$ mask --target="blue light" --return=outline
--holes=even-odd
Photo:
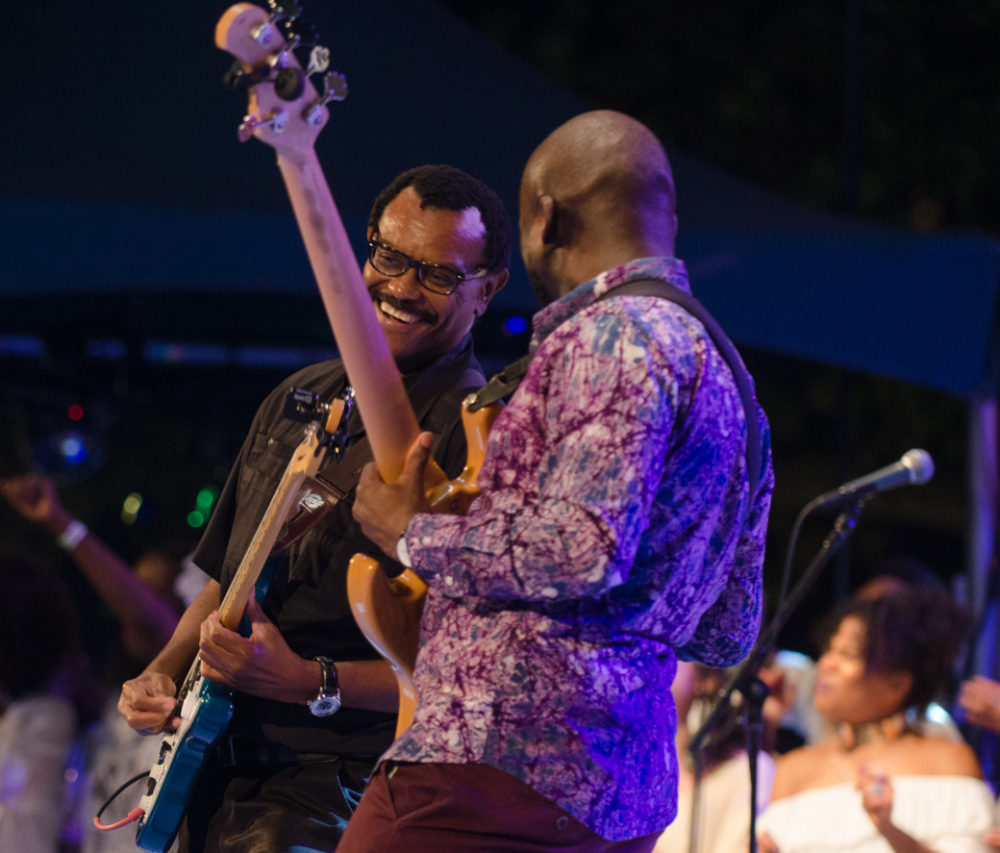
[[[75,432],[66,432],[60,438],[58,444],[60,454],[66,462],[74,465],[79,464],[87,459],[88,452],[85,442],[80,434]]]
[[[528,327],[528,323],[525,317],[518,315],[511,315],[504,320],[503,325],[504,332],[509,335],[518,335],[524,333]]]

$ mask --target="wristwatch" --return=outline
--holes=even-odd
[[[337,712],[342,707],[337,670],[333,660],[326,657],[318,656],[313,659],[320,663],[321,671],[321,683],[318,695],[308,703],[309,710],[314,716],[321,717],[329,716]]]

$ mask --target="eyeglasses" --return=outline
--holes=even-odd
[[[480,277],[488,272],[487,268],[480,268],[470,273],[461,273],[449,267],[417,260],[386,244],[376,240],[369,240],[369,260],[374,269],[386,276],[395,277],[402,276],[411,267],[415,269],[418,281],[429,291],[443,295],[451,295],[462,282]]]

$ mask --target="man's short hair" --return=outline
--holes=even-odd
[[[506,269],[510,262],[512,231],[506,208],[494,191],[484,183],[458,168],[446,165],[424,165],[407,170],[392,181],[376,198],[369,216],[368,227],[376,231],[386,206],[402,191],[411,185],[421,199],[421,208],[432,207],[458,212],[470,207],[478,208],[486,230],[485,265],[491,272]]]

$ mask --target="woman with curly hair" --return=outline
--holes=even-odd
[[[814,703],[817,711],[835,726],[834,735],[823,743],[792,750],[779,760],[769,806],[759,821],[761,853],[838,853],[977,853],[988,850],[982,837],[993,822],[993,800],[971,747],[950,739],[921,733],[919,721],[928,704],[946,688],[966,623],[961,612],[942,591],[911,587],[874,600],[851,599],[834,613],[824,652],[819,661]]]

